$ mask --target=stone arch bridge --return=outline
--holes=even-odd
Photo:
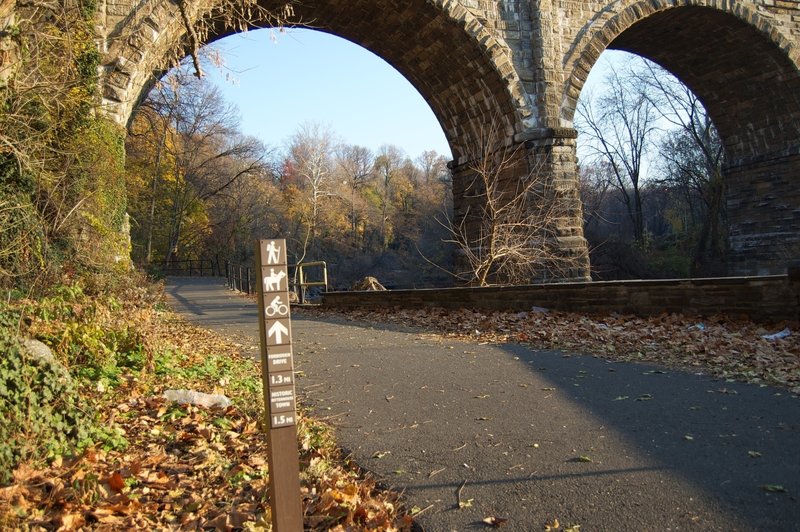
[[[441,124],[453,152],[455,213],[465,213],[469,202],[467,162],[481,142],[481,135],[490,121],[500,125],[505,145],[522,149],[510,173],[524,177],[534,165],[543,168],[556,193],[558,206],[558,242],[563,256],[573,260],[564,278],[586,279],[589,266],[577,181],[576,140],[573,119],[579,94],[593,64],[605,49],[621,49],[649,58],[672,72],[699,96],[717,126],[725,146],[731,275],[785,273],[787,263],[800,257],[800,4],[796,0],[304,0],[294,3],[296,20],[313,20],[314,27],[357,43],[386,60],[407,78],[426,99]],[[201,19],[218,0],[101,0],[99,24],[104,55],[103,98],[108,113],[124,125],[163,68],[169,52],[187,41],[181,11],[193,20]],[[261,6],[274,9],[286,2],[260,0]],[[207,37],[209,42],[231,32],[220,29]]]

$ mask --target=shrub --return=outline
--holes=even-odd
[[[76,386],[66,370],[56,362],[33,356],[20,343],[18,335],[19,313],[4,306],[0,311],[0,408],[3,414],[0,420],[0,484],[9,483],[15,464],[23,459],[38,459],[51,458],[87,444],[94,432],[94,414],[81,399]]]

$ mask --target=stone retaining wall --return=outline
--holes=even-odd
[[[324,295],[323,305],[336,308],[423,308],[427,307],[470,308],[493,310],[529,310],[534,306],[557,310],[587,313],[602,313],[615,312],[645,316],[657,315],[664,312],[706,316],[720,313],[738,317],[747,317],[756,321],[800,320],[800,274],[791,270],[789,275],[675,280],[623,281],[554,284],[509,287],[464,288],[397,290],[378,292],[332,292]]]

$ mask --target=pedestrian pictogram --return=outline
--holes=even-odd
[[[267,256],[266,265],[275,265],[285,263],[285,261],[281,261],[281,251],[285,244],[279,244],[277,241],[273,240],[268,243],[266,247],[267,252]]]

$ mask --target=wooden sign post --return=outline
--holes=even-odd
[[[297,420],[289,298],[287,257],[285,239],[259,240],[256,249],[257,271],[259,275],[258,288],[261,361],[268,438],[269,492],[271,503],[273,529],[279,532],[303,531],[303,520],[299,474],[299,460],[296,424]]]

